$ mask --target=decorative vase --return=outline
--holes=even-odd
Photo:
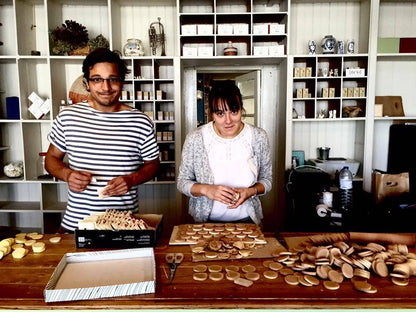
[[[349,41],[348,39],[347,46],[347,53],[349,54],[353,54],[355,51],[355,43],[354,39],[350,39]]]
[[[341,41],[336,42],[338,43],[338,47],[337,52],[339,54],[344,54],[344,41],[341,40]]]
[[[310,40],[308,43],[308,50],[310,55],[312,55],[316,54],[316,42],[314,40]]]
[[[335,50],[335,46],[336,40],[332,35],[326,35],[322,40],[322,44],[321,46],[323,50],[323,54],[334,54]]]
[[[133,39],[128,39],[126,44],[125,44],[123,48],[123,52],[125,56],[144,56],[144,51],[143,46],[141,40],[131,38]]]
[[[224,55],[227,56],[233,56],[237,55],[237,48],[232,45],[232,41],[230,41],[229,40],[228,45],[225,49],[224,47]]]

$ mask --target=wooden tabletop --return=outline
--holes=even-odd
[[[342,308],[378,308],[393,309],[416,308],[416,277],[412,277],[407,287],[396,286],[387,278],[379,278],[372,274],[370,281],[378,290],[374,295],[355,291],[352,282],[347,280],[343,282],[338,290],[326,290],[321,283],[315,287],[291,286],[286,284],[281,274],[276,280],[268,280],[262,274],[266,269],[263,265],[263,259],[230,260],[202,262],[208,265],[219,264],[225,269],[226,265],[234,264],[241,267],[247,264],[253,264],[262,277],[250,287],[242,287],[226,279],[219,281],[208,280],[199,282],[193,280],[193,268],[196,264],[192,262],[190,248],[186,246],[171,246],[167,244],[168,240],[161,240],[155,250],[157,272],[156,281],[156,290],[154,294],[139,295],[84,301],[76,301],[53,303],[45,303],[43,291],[53,271],[65,253],[88,251],[84,249],[75,249],[74,235],[62,235],[62,241],[57,244],[52,244],[47,240],[53,235],[45,235],[41,241],[46,242],[46,251],[39,254],[31,252],[22,259],[15,259],[10,255],[5,256],[0,262],[0,309],[38,309],[42,310],[53,309],[124,309],[155,309],[190,308],[194,309],[215,308],[242,308],[273,309],[302,308],[314,309],[323,308],[327,309]],[[165,255],[169,252],[181,252],[185,253],[185,258],[178,268],[172,284],[168,281],[169,268],[165,261]]]

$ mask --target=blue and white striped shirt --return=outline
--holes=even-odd
[[[111,113],[98,111],[89,106],[88,102],[82,102],[68,107],[62,110],[53,123],[49,141],[61,151],[67,154],[70,169],[76,170],[89,171],[97,181],[90,183],[85,191],[80,193],[69,190],[67,208],[62,221],[62,227],[73,232],[78,226],[78,222],[92,213],[109,209],[138,210],[138,189],[134,187],[126,194],[99,199],[97,189],[105,186],[113,178],[130,174],[138,170],[144,161],[155,160],[159,155],[159,149],[156,141],[153,122],[144,114],[137,110],[123,111]]]

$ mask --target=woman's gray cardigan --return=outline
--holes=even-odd
[[[213,206],[213,201],[205,196],[194,197],[191,193],[191,188],[195,183],[208,184],[214,184],[214,179],[213,174],[210,168],[209,164],[207,151],[205,150],[201,127],[187,135],[182,150],[182,158],[177,181],[177,187],[180,192],[190,197],[189,206],[189,214],[193,217],[196,222],[207,222]],[[262,195],[270,191],[272,186],[272,166],[270,148],[267,133],[261,128],[245,124],[245,126],[253,127],[253,140],[252,144],[253,152],[253,160],[258,169],[258,178],[257,182],[263,184],[265,191]],[[246,200],[252,200],[252,208],[249,212],[250,217],[256,224],[260,223],[263,216],[261,203],[257,195]]]

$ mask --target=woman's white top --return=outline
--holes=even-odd
[[[209,166],[213,173],[215,185],[223,185],[231,187],[249,187],[256,183],[257,179],[257,169],[253,163],[253,156],[251,143],[253,140],[253,133],[252,128],[245,124],[241,132],[235,137],[230,139],[222,138],[215,132],[213,123],[210,123],[208,127],[204,127],[202,132],[205,148],[208,154]],[[214,200],[212,210],[209,218],[213,221],[219,221],[226,222],[239,220],[249,217],[248,208],[250,201],[246,201],[241,205],[234,209],[227,209],[229,205]]]

